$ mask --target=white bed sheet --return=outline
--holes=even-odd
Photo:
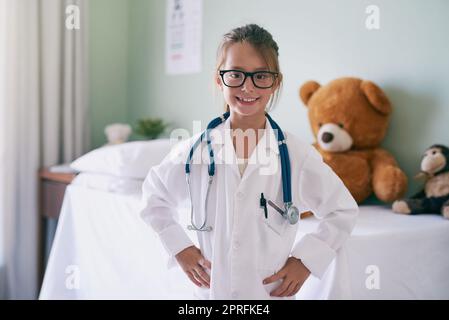
[[[428,215],[406,216],[393,213],[389,208],[381,206],[361,206],[359,218],[351,236],[345,245],[344,249],[347,260],[347,271],[351,294],[353,299],[449,299],[449,278],[447,274],[449,270],[449,256],[448,252],[449,238],[449,221],[438,215]],[[310,220],[304,220],[301,229],[304,233],[310,232],[316,227],[317,221],[314,217]],[[379,275],[378,288],[373,287],[370,281],[375,274]],[[342,275],[336,277],[335,281],[344,279]],[[338,295],[340,292],[332,292]]]
[[[47,267],[39,299],[194,299],[193,286],[178,267],[167,270],[167,255],[157,236],[139,217],[141,194],[121,194],[89,189],[82,186],[70,185],[67,189],[56,234]],[[297,295],[299,299],[449,299],[449,278],[446,274],[449,269],[449,256],[446,251],[449,246],[449,222],[438,215],[409,217],[393,214],[389,209],[379,206],[361,207],[360,216],[353,233],[321,280],[311,276]],[[298,238],[316,228],[318,222],[314,217],[300,221]],[[367,281],[377,275],[369,274],[369,270],[379,271],[379,288],[367,286]],[[182,226],[188,225],[189,215],[188,209],[180,209]]]

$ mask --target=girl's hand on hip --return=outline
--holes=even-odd
[[[191,246],[174,255],[178,263],[189,278],[193,283],[199,287],[210,287],[210,277],[206,270],[207,269],[211,270],[211,262],[205,259],[200,250],[195,246]]]
[[[271,296],[278,297],[282,297],[293,296],[299,291],[303,284],[309,276],[310,272],[304,264],[298,259],[293,257],[289,257],[286,263],[283,268],[273,275],[263,280],[263,284],[268,284],[283,279],[282,283],[274,290],[270,294]]]

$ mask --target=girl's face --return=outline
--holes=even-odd
[[[272,88],[263,89],[255,87],[250,77],[247,77],[242,86],[235,88],[228,87],[223,84],[219,75],[216,80],[223,93],[225,101],[230,106],[230,111],[243,116],[250,116],[263,114],[271,96],[275,92],[277,85],[277,80]],[[250,44],[244,42],[242,43],[236,43],[230,46],[227,50],[224,63],[219,70],[238,70],[247,72],[264,71],[270,71],[266,63],[260,53]]]

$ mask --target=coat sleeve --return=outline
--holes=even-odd
[[[188,191],[183,168],[184,164],[177,158],[170,154],[163,160],[161,164],[152,168],[144,181],[142,189],[142,207],[140,214],[142,218],[158,235],[165,249],[169,255],[168,268],[175,265],[174,256],[184,249],[194,244],[182,227],[178,221],[178,207],[188,199]]]
[[[316,149],[310,148],[302,169],[299,174],[299,197],[303,203],[320,221],[316,231],[305,235],[294,246],[291,254],[302,261],[305,266],[309,269],[314,276],[321,278],[336,255],[337,250],[340,248],[350,235],[355,224],[358,213],[358,208],[357,204],[341,180],[332,170],[328,165],[324,163],[321,156]]]

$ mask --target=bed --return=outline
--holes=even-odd
[[[140,218],[138,213],[141,205],[140,181],[134,178],[123,193],[123,188],[111,188],[111,181],[91,184],[86,181],[96,181],[91,175],[81,173],[67,188],[39,299],[193,299],[193,285],[178,267],[167,269],[168,257],[156,235]],[[394,214],[389,208],[381,206],[361,206],[359,218],[352,235],[320,281],[311,275],[297,295],[297,299],[449,299],[449,278],[446,274],[449,270],[449,221],[437,215],[405,216]],[[298,238],[315,229],[318,223],[317,219],[311,217],[300,221]],[[187,208],[179,208],[180,223],[184,226],[188,225],[189,213]]]

